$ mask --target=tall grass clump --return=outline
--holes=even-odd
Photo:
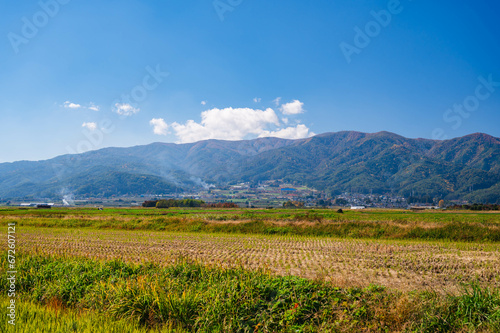
[[[444,299],[439,300],[432,294],[428,294],[423,297],[428,299],[426,308],[423,311],[424,314],[420,328],[422,332],[500,332],[500,293],[497,289],[483,288],[475,282],[462,287],[462,293],[458,295],[449,295]]]
[[[20,301],[17,306],[16,313],[16,325],[14,326],[7,323],[7,320],[0,320],[0,332],[9,333],[69,333],[73,332],[84,333],[94,333],[98,332],[113,333],[171,333],[175,332],[182,333],[182,331],[175,330],[171,327],[165,326],[156,330],[152,330],[128,320],[110,320],[110,318],[93,312],[84,312],[71,309],[58,308],[53,304],[50,306],[45,306],[29,301]],[[0,318],[7,318],[7,308],[9,300],[0,298]]]

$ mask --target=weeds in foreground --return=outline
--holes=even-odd
[[[56,325],[77,325],[76,331],[92,331],[86,318],[96,318],[95,323],[112,331],[141,332],[147,330],[213,332],[357,332],[363,331],[380,332],[412,331],[421,332],[495,332],[500,326],[500,295],[498,290],[482,288],[475,284],[465,286],[462,294],[443,296],[437,293],[422,292],[406,293],[388,291],[383,287],[372,285],[366,288],[337,288],[327,283],[303,279],[292,276],[280,277],[270,275],[263,271],[254,272],[235,268],[208,267],[183,260],[165,268],[149,264],[138,265],[127,264],[117,260],[106,262],[85,259],[20,255],[18,259],[18,286],[21,304],[18,323],[19,327],[32,327],[30,317],[37,316],[40,328],[55,327],[54,332],[63,331]],[[6,257],[0,259],[0,267],[6,267]],[[6,285],[2,282],[0,292],[5,293]]]

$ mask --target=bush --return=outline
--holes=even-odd
[[[146,201],[142,204],[142,208],[143,207],[147,208],[156,207],[156,205],[158,201],[159,200],[155,200],[151,201]]]
[[[178,200],[174,199],[170,199],[166,200],[161,200],[156,203],[156,208],[161,208],[180,207],[202,207],[204,204],[203,200],[187,199]]]

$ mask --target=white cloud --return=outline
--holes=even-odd
[[[181,143],[187,143],[210,139],[233,140],[242,140],[249,134],[259,135],[264,132],[267,126],[272,125],[279,126],[279,120],[274,110],[269,108],[264,111],[247,108],[231,108],[219,109],[215,108],[201,113],[201,123],[197,123],[193,120],[189,120],[184,124],[180,124],[175,122],[170,125]]]
[[[286,139],[300,139],[310,137],[315,135],[315,133],[310,131],[308,127],[302,124],[300,124],[295,127],[290,127],[273,131],[265,131],[258,136],[261,137],[276,137]]]
[[[260,103],[261,102],[261,98],[256,97],[252,100],[256,103]]]
[[[129,116],[130,116],[139,112],[140,110],[139,108],[135,108],[131,105],[126,103],[116,103],[115,106],[114,111],[120,115]]]
[[[282,98],[281,97],[277,97],[274,101],[273,99],[273,103],[277,106],[279,106]]]
[[[95,111],[99,111],[100,109],[101,108],[97,105],[91,102],[90,101],[88,108],[87,106],[83,106],[80,104],[75,103],[68,101],[67,101],[63,103],[62,107],[72,109],[87,109]]]
[[[285,117],[281,119],[284,124],[288,124],[289,120],[289,119]]]
[[[153,130],[154,134],[161,135],[167,135],[168,125],[162,118],[155,118],[150,121],[150,125],[153,126]]]
[[[89,107],[87,108],[94,111],[99,111],[100,109],[100,107],[91,102]]]
[[[90,130],[91,131],[93,131],[97,129],[97,124],[94,122],[84,122],[82,125],[82,127],[84,127]]]
[[[69,101],[65,101],[67,102],[64,102],[63,106],[66,108],[75,109],[81,108],[81,105],[79,104],[73,103]]]
[[[202,100],[201,105],[205,105],[208,103],[205,101],[203,101]]]
[[[304,112],[303,105],[305,104],[298,100],[294,100],[294,101],[282,105],[280,109],[284,115],[291,115],[300,114]]]

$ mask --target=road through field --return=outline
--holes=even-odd
[[[107,260],[118,258],[132,262],[151,262],[168,264],[181,257],[212,265],[231,266],[239,265],[251,269],[264,268],[275,274],[285,275],[290,274],[312,279],[327,279],[341,287],[348,286],[363,286],[373,283],[403,291],[429,289],[440,291],[455,291],[462,282],[477,280],[491,286],[498,286],[500,282],[500,244],[477,244],[425,242],[358,240],[308,237],[186,233],[174,233],[143,231],[38,228],[24,227],[18,230],[20,252],[92,257]]]

